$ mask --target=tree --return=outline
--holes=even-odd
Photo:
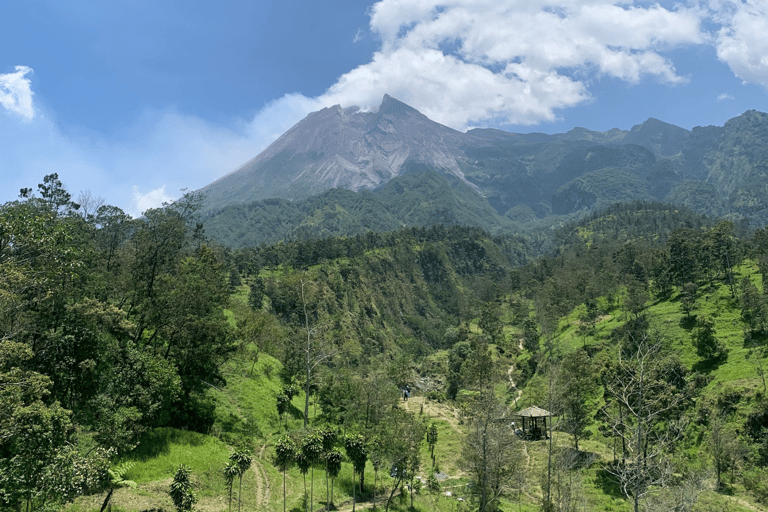
[[[197,501],[197,496],[192,487],[191,476],[191,469],[182,463],[178,468],[175,474],[172,482],[170,486],[169,494],[178,512],[190,512]]]
[[[523,348],[530,353],[532,357],[538,354],[540,337],[538,326],[534,318],[530,317],[523,321]]]
[[[631,280],[626,289],[626,295],[624,305],[625,310],[636,318],[638,317],[640,313],[644,308],[649,297],[644,285],[636,280]]]
[[[535,373],[538,364],[541,334],[540,334],[538,325],[536,321],[532,316],[523,321],[523,339],[522,341],[523,349],[529,353],[528,366],[531,374]]]
[[[471,475],[475,483],[473,490],[478,501],[478,511],[483,512],[494,510],[500,497],[510,489],[517,473],[522,471],[521,443],[509,425],[508,416],[509,412],[504,405],[499,402],[491,390],[481,392],[471,405],[471,423],[463,444],[461,459],[461,467]]]
[[[575,512],[583,508],[582,499],[581,478],[578,471],[579,467],[588,467],[594,459],[592,455],[568,447],[560,449],[555,452],[552,468],[553,473],[551,499],[547,502],[552,509],[562,512]]]
[[[732,271],[732,266],[738,264],[733,235],[734,224],[730,221],[721,221],[713,228],[707,232],[703,246],[703,252],[710,258],[707,267],[708,272],[721,270],[725,272],[732,297],[735,297],[735,292]]]
[[[353,466],[353,512],[355,509],[356,500],[355,493],[355,484],[354,477],[356,473],[361,475],[360,490],[362,494],[362,475],[363,475],[368,456],[366,447],[365,438],[359,433],[357,434],[349,434],[345,437],[344,442],[346,453]]]
[[[326,480],[326,504],[330,503],[330,498],[328,484],[329,477],[328,460],[328,454],[334,450],[334,446],[336,442],[338,432],[333,427],[326,426],[318,430],[318,434],[321,440],[322,452],[320,455],[320,460],[324,463]]]
[[[761,380],[763,385],[763,392],[764,394],[768,393],[768,387],[766,384],[766,369],[763,361],[768,353],[765,346],[760,346],[752,341],[751,336],[747,339],[749,333],[745,333],[745,345],[750,346],[749,350],[747,353],[746,358],[752,362],[758,376]]]
[[[310,510],[313,510],[314,468],[315,465],[323,461],[323,439],[318,431],[313,430],[305,433],[301,446],[301,451],[307,462],[311,471],[310,486]]]
[[[489,303],[484,303],[481,309],[480,317],[478,321],[478,325],[482,331],[490,337],[495,345],[503,344],[503,326],[499,317],[499,313],[497,309]]]
[[[229,460],[226,464],[223,470],[223,473],[225,480],[229,493],[229,508],[230,512],[231,512],[232,498],[233,485],[235,477],[239,475],[239,469],[237,465],[233,460]]]
[[[426,437],[430,450],[430,456],[432,460],[433,466],[435,462],[434,448],[438,440],[438,431],[437,427],[435,423],[430,423],[429,428],[428,426]]]
[[[739,449],[738,440],[738,436],[735,431],[727,426],[722,415],[719,411],[713,411],[710,423],[710,431],[706,446],[712,459],[716,477],[716,489],[720,489],[722,485],[722,474],[735,464]]]
[[[43,201],[54,213],[59,214],[70,215],[81,206],[76,203],[72,202],[72,196],[66,189],[63,184],[59,179],[57,173],[53,173],[45,176],[42,183],[38,185],[38,189],[41,195]]]
[[[331,480],[331,488],[330,497],[327,503],[326,510],[329,510],[333,506],[334,482],[340,471],[342,466],[342,453],[335,449],[328,451],[325,456],[327,472]]]
[[[283,486],[284,512],[286,509],[286,471],[295,460],[296,450],[295,445],[289,436],[282,436],[277,442],[275,446],[276,464],[283,474]]]
[[[742,320],[746,323],[750,331],[755,332],[764,332],[768,314],[768,308],[764,297],[759,291],[750,278],[751,277],[745,276],[740,283],[741,293],[741,302],[742,306],[741,315]]]
[[[692,311],[696,308],[696,296],[698,288],[695,283],[688,282],[684,284],[680,294],[680,307],[687,319],[689,319]]]
[[[621,459],[606,466],[606,470],[616,477],[622,491],[633,503],[634,512],[638,512],[640,503],[652,487],[666,485],[671,474],[671,466],[668,455],[675,444],[682,436],[685,423],[681,413],[688,396],[684,369],[676,359],[666,354],[660,339],[646,336],[639,339],[633,339],[623,347],[616,362],[605,370],[603,377],[607,404],[602,410],[608,428],[614,436],[622,441]]]
[[[671,277],[672,283],[681,286],[688,282],[696,282],[700,276],[702,236],[698,231],[689,230],[677,230],[673,232],[668,240],[669,254],[669,272]]]
[[[306,343],[303,348],[303,353],[305,376],[305,395],[304,418],[304,428],[306,429],[308,425],[309,411],[309,400],[311,387],[314,381],[315,373],[316,368],[328,359],[332,357],[332,350],[328,350],[322,339],[316,339],[313,343],[313,329],[310,328],[308,296],[305,289],[309,283],[302,280],[300,283],[300,297],[303,315],[303,320],[306,337]]]
[[[472,349],[466,361],[462,364],[461,371],[462,380],[465,386],[469,389],[485,389],[494,384],[498,381],[498,377],[499,367],[494,360],[494,351],[489,343],[490,337],[484,334],[475,334],[469,337]]]
[[[281,420],[284,418],[285,413],[289,410],[291,403],[291,398],[284,392],[282,392],[276,396],[276,405],[278,416]]]
[[[379,437],[382,441],[385,459],[390,467],[390,475],[395,481],[386,504],[386,510],[388,511],[391,500],[398,487],[403,483],[413,479],[421,464],[420,453],[420,445],[424,438],[426,428],[422,421],[414,415],[398,408],[393,410],[382,424]]]
[[[722,360],[726,358],[728,353],[727,347],[717,338],[714,321],[708,317],[699,317],[691,335],[693,343],[696,348],[697,355],[707,360]]]
[[[58,476],[57,462],[65,456],[74,432],[70,411],[65,409],[57,402],[47,405],[44,400],[50,395],[51,379],[39,373],[23,369],[33,357],[33,353],[26,344],[8,340],[0,340],[0,496],[14,507],[21,508],[23,502],[29,511],[35,501],[44,502],[61,494],[56,490],[63,485]]]
[[[239,481],[238,504],[238,512],[240,512],[242,488],[242,479],[244,474],[250,467],[252,463],[252,456],[246,452],[241,450],[238,450],[231,454],[229,458],[231,463],[235,465]]]
[[[78,197],[77,202],[80,206],[79,212],[86,222],[92,222],[95,215],[98,210],[104,203],[104,199],[100,197],[94,197],[92,193],[88,190],[84,191],[81,191]]]
[[[580,349],[570,353],[561,361],[556,391],[559,408],[564,417],[561,421],[561,429],[573,436],[575,450],[579,451],[579,441],[585,434],[587,426],[591,423],[591,402],[596,396],[598,389],[598,382],[595,376],[594,366],[592,361],[584,350]]]

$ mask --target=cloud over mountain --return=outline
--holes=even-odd
[[[246,162],[310,112],[338,104],[374,111],[385,93],[401,99],[435,121],[459,130],[479,126],[503,127],[558,122],[570,108],[604,100],[617,108],[615,97],[632,97],[621,88],[611,89],[616,95],[608,100],[604,86],[657,84],[695,88],[699,85],[680,55],[691,48],[703,48],[712,62],[715,54],[742,81],[768,88],[768,3],[764,0],[689,0],[684,2],[633,0],[380,0],[370,7],[367,27],[350,34],[350,45],[364,39],[377,41],[357,64],[338,68],[318,88],[286,94],[264,105],[254,100],[258,109],[216,118],[178,107],[166,97],[151,106],[142,104],[129,121],[104,134],[64,125],[42,87],[34,96],[31,68],[23,65],[1,70],[0,81],[0,168],[15,170],[5,177],[9,191],[37,183],[43,175],[57,169],[73,192],[92,188],[108,196],[106,200],[128,207],[128,203],[157,206],[153,200],[174,195],[183,187],[196,188],[220,177]],[[710,93],[711,102],[739,98],[728,103],[736,110],[743,95],[718,83],[716,93]],[[37,77],[54,82],[36,63]],[[231,68],[216,68],[224,82]],[[159,29],[156,43],[165,41],[166,33]],[[168,74],[168,85],[184,80]],[[125,47],[122,40],[109,51]],[[655,95],[638,96],[641,103]]]
[[[768,89],[768,37],[768,3],[764,0],[747,0],[734,2],[722,1],[712,2],[715,11],[715,18],[723,25],[716,35],[716,46],[718,58],[725,62],[737,76],[746,82],[758,84]]]
[[[708,38],[702,30],[702,11],[695,7],[666,8],[658,4],[627,5],[622,1],[598,0],[589,2],[524,0],[505,2],[483,0],[419,1],[382,0],[371,8],[370,30],[381,38],[381,47],[371,61],[345,74],[319,98],[325,106],[333,104],[373,106],[385,92],[399,97],[435,120],[458,129],[487,122],[510,124],[534,124],[555,119],[557,109],[574,106],[589,99],[588,83],[592,76],[607,76],[634,83],[646,76],[671,84],[684,83],[686,78],[678,75],[673,62],[664,53],[679,45],[701,44]]]

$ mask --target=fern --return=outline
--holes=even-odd
[[[138,484],[134,481],[124,479],[125,476],[135,464],[132,460],[118,465],[113,468],[108,470],[110,477],[110,485],[113,487],[127,487],[136,488]]]

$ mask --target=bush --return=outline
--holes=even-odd
[[[753,468],[744,472],[743,478],[745,489],[753,495],[761,504],[768,504],[768,471],[762,468]]]
[[[432,390],[427,393],[426,398],[431,401],[436,401],[440,403],[444,402],[446,399],[445,395],[442,391]]]

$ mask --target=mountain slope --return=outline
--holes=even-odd
[[[246,202],[273,197],[302,199],[331,188],[344,188],[355,191],[374,188],[399,175],[406,161],[417,161],[461,177],[458,161],[466,135],[434,122],[404,103],[386,95],[377,112],[360,112],[354,107],[345,109],[338,105],[314,112],[289,130],[263,152],[237,170],[201,190],[207,194],[213,208],[236,202]]]
[[[690,131],[652,118],[628,130],[613,129],[602,133],[578,127],[564,134],[510,133],[494,129],[475,129],[462,133],[432,121],[404,103],[386,95],[376,112],[365,112],[336,105],[308,115],[250,162],[201,190],[207,197],[204,213],[209,233],[219,240],[238,240],[236,244],[274,242],[286,236],[300,237],[355,234],[360,232],[393,229],[403,225],[432,225],[439,222],[477,226],[492,232],[510,228],[510,219],[533,221],[551,216],[569,216],[619,201],[662,201],[694,209],[701,213],[747,221],[759,226],[768,222],[768,115],[751,110],[719,127],[697,127]],[[297,204],[281,202],[252,204],[272,197],[308,203]],[[330,189],[342,189],[360,194],[323,196]],[[429,189],[429,199],[418,200]],[[372,197],[361,192],[376,191]],[[447,180],[438,184],[437,175]],[[401,180],[390,188],[391,180]]]
[[[267,199],[246,204],[234,204],[204,215],[201,219],[209,235],[219,243],[235,248],[275,243],[281,240],[301,240],[332,236],[352,236],[369,232],[385,232],[397,230],[404,226],[477,226],[491,233],[512,226],[511,222],[498,214],[485,199],[458,178],[447,176],[430,169],[409,165],[406,173],[393,179],[378,189],[355,192],[344,189],[333,189],[302,200]]]

